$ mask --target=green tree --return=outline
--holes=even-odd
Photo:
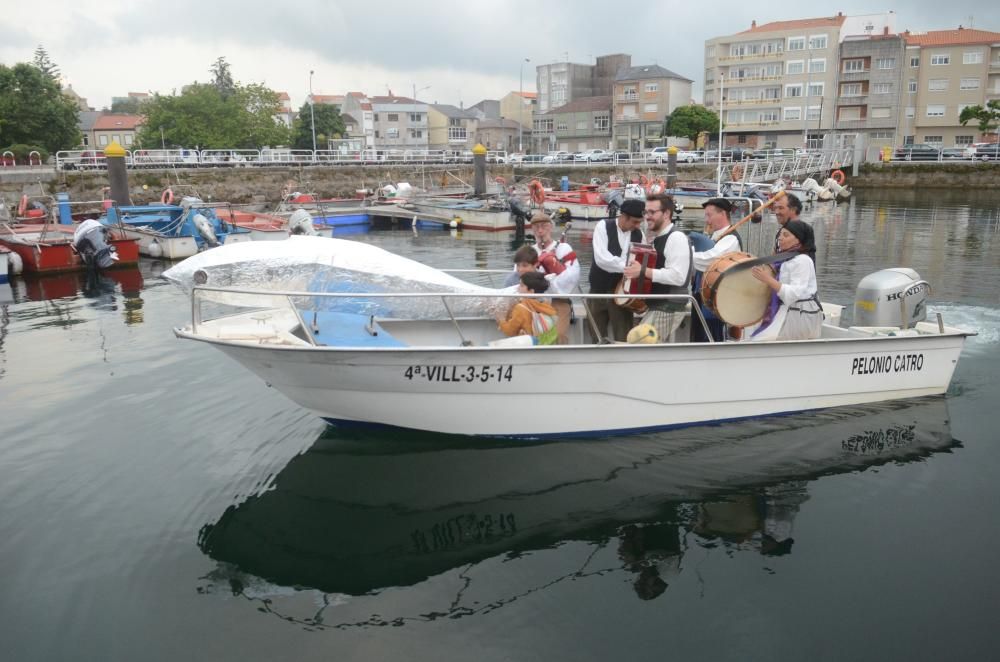
[[[53,63],[44,47],[39,44],[34,53],[33,64],[47,76],[56,81],[58,81],[60,73],[58,66]]]
[[[701,133],[716,131],[719,127],[719,116],[714,112],[700,105],[686,105],[677,107],[665,120],[663,129],[664,135],[676,137],[685,137],[695,142]]]
[[[312,117],[315,116],[316,136],[316,149],[326,149],[326,139],[342,136],[346,131],[344,122],[339,111],[336,106],[329,104],[315,104],[311,114],[309,102],[302,105],[292,128],[292,146],[297,149],[312,149]]]
[[[984,135],[992,130],[997,129],[1000,124],[1000,100],[993,99],[987,102],[985,107],[979,105],[969,106],[963,109],[959,117],[960,123],[964,126],[970,121],[976,121],[979,129]]]
[[[161,146],[161,127],[164,141],[169,145],[206,149],[253,148],[287,143],[288,135],[287,129],[276,117],[280,107],[276,93],[260,85],[241,86],[236,84],[231,95],[225,98],[215,85],[194,83],[185,87],[180,95],[157,95],[140,106],[144,121],[138,136],[139,146],[147,149]]]
[[[236,86],[232,77],[230,65],[224,57],[219,57],[209,69],[213,76],[212,83],[224,99],[227,99],[236,92]]]
[[[0,64],[0,146],[15,144],[35,145],[44,147],[50,152],[72,148],[80,144],[81,136],[78,127],[78,110],[74,103],[63,94],[57,82],[34,64],[20,63],[10,67]]]

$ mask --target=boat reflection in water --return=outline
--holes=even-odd
[[[310,449],[292,460],[264,491],[228,508],[216,523],[203,526],[198,546],[219,564],[199,586],[202,593],[231,592],[263,603],[269,612],[313,626],[381,624],[345,605],[388,588],[449,585],[455,573],[468,580],[478,565],[494,557],[503,561],[504,575],[516,572],[512,564],[530,567],[532,552],[560,548],[560,559],[572,557],[564,544],[583,542],[591,551],[582,562],[564,561],[562,569],[539,580],[536,570],[521,569],[522,585],[491,579],[487,595],[451,597],[402,620],[456,617],[497,606],[560,581],[610,572],[630,572],[637,597],[650,600],[661,594],[678,571],[685,544],[722,545],[759,554],[787,554],[793,551],[792,528],[799,504],[808,498],[808,482],[831,473],[848,472],[883,463],[919,460],[961,446],[951,438],[946,399],[937,397],[854,407],[601,441],[534,443],[496,441],[492,445],[429,434],[405,441],[329,428]],[[303,617],[290,617],[277,596],[292,597],[307,587],[323,593],[319,615],[314,595]],[[322,612],[332,605],[345,608],[336,614]]]
[[[135,267],[123,267],[97,272],[92,270],[43,275],[28,275],[12,281],[13,297],[16,302],[33,301],[50,301],[80,296],[91,301],[93,306],[101,309],[114,310],[118,308],[118,293],[122,298],[122,307],[126,324],[137,324],[143,321],[141,292],[144,286],[144,280],[141,271]]]

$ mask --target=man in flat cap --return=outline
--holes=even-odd
[[[677,228],[673,221],[675,206],[672,196],[662,193],[647,195],[644,212],[647,224],[647,241],[655,248],[656,258],[654,266],[646,269],[646,276],[651,282],[650,294],[662,295],[686,295],[690,293],[690,283],[693,272],[692,263],[692,252],[686,235]],[[658,341],[664,343],[676,341],[675,334],[684,319],[688,304],[687,300],[646,299],[647,310],[640,323],[651,324],[657,331]],[[632,263],[625,268],[624,275],[629,278],[638,278],[642,270],[640,263]]]
[[[732,203],[724,198],[713,198],[702,204],[704,211],[705,231],[714,243],[713,247],[693,253],[694,268],[697,272],[694,281],[694,296],[700,305],[713,339],[719,343],[726,339],[726,325],[702,301],[700,292],[703,275],[715,259],[729,253],[742,251],[741,237],[735,232],[727,233],[731,220]],[[708,342],[708,338],[700,322],[692,319],[692,329],[691,338],[692,342]]]
[[[625,270],[629,255],[629,249],[632,243],[640,243],[642,239],[641,225],[646,204],[641,200],[632,199],[623,201],[616,218],[603,221],[595,226],[592,239],[593,259],[589,274],[590,294],[613,294]],[[587,301],[589,314],[594,323],[587,327],[592,337],[595,325],[599,337],[591,339],[597,344],[605,337],[624,342],[633,324],[633,313],[629,310],[614,304],[612,299],[592,299]],[[612,329],[608,334],[609,323]]]

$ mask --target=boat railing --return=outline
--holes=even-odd
[[[253,289],[240,287],[224,287],[204,285],[195,285],[192,290],[191,329],[192,334],[198,334],[198,327],[206,321],[202,314],[202,305],[208,297],[208,293],[224,294],[226,305],[260,310],[285,306],[294,313],[312,346],[318,345],[314,337],[315,317],[311,324],[304,318],[296,300],[321,299],[341,299],[355,301],[359,299],[384,300],[439,300],[462,341],[462,347],[471,345],[462,331],[460,319],[449,302],[471,299],[551,299],[550,295],[513,292],[351,292],[319,292]],[[640,297],[645,301],[671,301],[688,304],[691,310],[692,317],[697,317],[710,343],[714,342],[706,320],[696,299],[690,294],[644,294]],[[586,309],[588,301],[621,299],[621,294],[606,294],[560,293],[558,297],[570,299],[575,302],[581,301]],[[587,314],[587,319],[595,338],[602,338],[600,345],[610,343],[597,327],[591,316]],[[240,296],[247,297],[244,304],[235,303]],[[273,302],[266,305],[261,304],[266,300]],[[376,320],[372,314],[372,324]]]

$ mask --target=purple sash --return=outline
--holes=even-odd
[[[779,297],[777,292],[772,292],[771,297],[767,309],[759,327],[750,336],[755,337],[769,327],[773,321],[782,302]],[[780,269],[783,263],[777,263],[775,266],[775,276],[777,279],[780,275]]]

